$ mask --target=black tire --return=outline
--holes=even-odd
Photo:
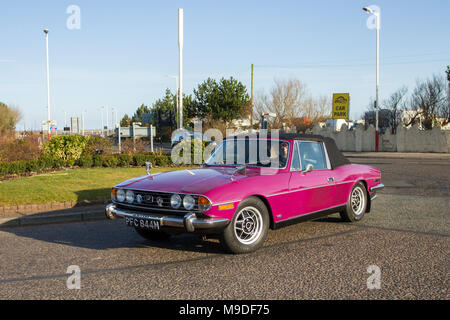
[[[263,201],[256,197],[250,197],[241,202],[237,209],[233,219],[221,235],[220,241],[225,250],[238,254],[247,253],[255,251],[261,247],[266,239],[269,227],[270,221],[268,210]]]
[[[148,240],[155,241],[165,240],[169,238],[170,236],[171,235],[162,231],[155,231],[139,228],[135,227],[136,232],[141,236],[146,239]]]
[[[362,182],[357,182],[353,187],[350,193],[348,201],[345,209],[339,213],[343,221],[348,222],[354,222],[359,221],[363,218],[367,208],[368,201],[367,190],[365,186]],[[353,197],[353,202],[351,201]],[[363,203],[361,204],[361,200]]]

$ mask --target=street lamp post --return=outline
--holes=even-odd
[[[101,130],[101,135],[104,136],[104,122],[103,111],[104,107],[103,105],[100,109],[101,113],[101,123],[102,121]]]
[[[178,37],[179,53],[179,121],[178,128],[181,129],[183,128],[183,98],[182,100],[183,94],[183,56],[182,58],[183,50],[183,9],[179,7],[178,14],[178,19],[179,33]]]
[[[51,130],[50,127],[50,97],[49,78],[49,62],[48,43],[48,35],[49,31],[50,30],[47,29],[43,30],[45,34],[46,50],[46,67],[47,87],[47,114],[48,116],[47,123],[48,139],[50,139]]]
[[[108,136],[108,128],[109,128],[108,124],[109,120],[108,111],[108,107],[106,107],[106,136]]]
[[[375,148],[375,151],[378,152],[379,142],[379,86],[379,45],[380,23],[380,13],[381,12],[372,10],[370,7],[364,7],[363,10],[370,14],[374,15],[376,19],[376,99],[375,103],[376,123]]]
[[[115,108],[112,108],[111,115],[111,122],[112,120],[111,128],[114,129],[115,129],[117,125],[116,117],[116,113]]]
[[[81,135],[84,135],[84,113],[82,110],[81,117]]]
[[[82,113],[82,135],[86,134],[85,133],[85,115],[87,115],[87,109],[85,109]]]

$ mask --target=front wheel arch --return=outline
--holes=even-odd
[[[267,209],[269,215],[270,223],[269,228],[272,230],[274,230],[274,226],[275,226],[273,214],[272,209],[269,202],[268,202],[267,198],[263,196],[258,194],[253,194],[255,195],[250,195],[244,198],[241,202],[249,198],[254,197],[260,199],[265,205]],[[236,210],[233,216],[238,213],[237,210]]]
[[[261,198],[254,196],[249,196],[240,202],[238,207],[232,219],[228,225],[220,235],[220,241],[225,250],[236,254],[252,252],[262,247],[271,224],[269,210]],[[236,227],[240,222],[240,228]],[[247,210],[245,217],[244,209]]]

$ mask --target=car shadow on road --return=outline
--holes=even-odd
[[[126,226],[122,219],[118,219],[113,221],[102,219],[103,220],[65,223],[57,223],[41,225],[0,228],[0,232],[7,232],[13,234],[18,237],[17,242],[24,238],[60,245],[96,250],[104,250],[130,248],[154,248],[175,251],[182,251],[202,253],[225,253],[219,242],[213,239],[204,240],[197,236],[190,234],[172,235],[169,239],[155,241],[142,238],[133,228]]]
[[[11,227],[0,228],[0,232],[9,232],[20,238],[27,238],[54,244],[97,250],[104,250],[126,248],[155,248],[165,250],[171,250],[204,253],[226,253],[217,239],[203,239],[198,236],[191,234],[172,235],[169,239],[157,241],[144,239],[132,228],[125,225],[124,219],[105,220],[104,209],[105,204],[88,205],[88,201],[84,205],[79,201],[80,205],[74,208],[43,212],[26,216],[28,226],[15,226],[16,218],[10,221]],[[104,192],[103,188],[94,190],[84,190],[77,193],[79,199],[84,199],[93,194]],[[316,222],[341,223],[339,218],[330,216],[315,220]],[[58,222],[49,223],[42,219],[48,218],[53,221],[55,216],[62,219]],[[31,226],[32,219],[36,224]],[[23,219],[23,216],[16,219]]]
[[[158,241],[146,240],[142,240],[141,247],[154,247],[162,249],[174,250],[181,251],[186,251],[202,253],[208,253],[225,254],[227,253],[220,244],[218,240],[214,239],[207,239],[205,240],[198,236],[190,234],[180,234],[176,235],[172,235],[169,239],[165,240]]]

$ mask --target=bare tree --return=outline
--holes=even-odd
[[[313,120],[326,116],[330,116],[331,112],[331,101],[328,96],[323,95],[316,98],[311,96],[305,99],[300,106],[299,113],[301,117],[307,117]]]
[[[402,87],[390,95],[387,99],[383,101],[383,107],[390,111],[390,121],[392,133],[395,134],[397,126],[401,123],[401,114],[405,107],[405,97],[408,91],[407,87]]]
[[[272,128],[281,128],[283,123],[289,126],[294,125],[299,127],[299,121],[303,123],[301,118],[309,118],[312,124],[318,119],[322,119],[331,113],[331,108],[330,99],[325,96],[321,96],[317,98],[312,97],[309,93],[305,84],[297,79],[292,79],[282,80],[274,79],[275,84],[268,95],[263,92],[259,93],[255,100],[255,109],[256,113],[255,117],[259,117],[262,113],[272,113],[276,116],[267,120]]]
[[[291,126],[291,121],[297,114],[297,112],[302,101],[306,95],[306,86],[300,81],[296,79],[280,80],[275,78],[274,82],[275,82],[274,86],[271,90],[270,95],[263,93],[258,94],[255,102],[256,112],[260,115],[264,113],[271,113],[276,114],[274,118],[268,120],[272,128],[280,128],[283,122]]]
[[[424,81],[418,81],[410,99],[410,104],[408,110],[410,117],[403,123],[407,126],[413,124],[419,120],[422,122],[422,126],[426,129],[431,129],[434,123],[436,123],[440,117],[440,125],[445,125],[450,123],[450,105],[446,93],[446,89],[447,85],[444,78],[440,76],[435,75],[431,78]]]

